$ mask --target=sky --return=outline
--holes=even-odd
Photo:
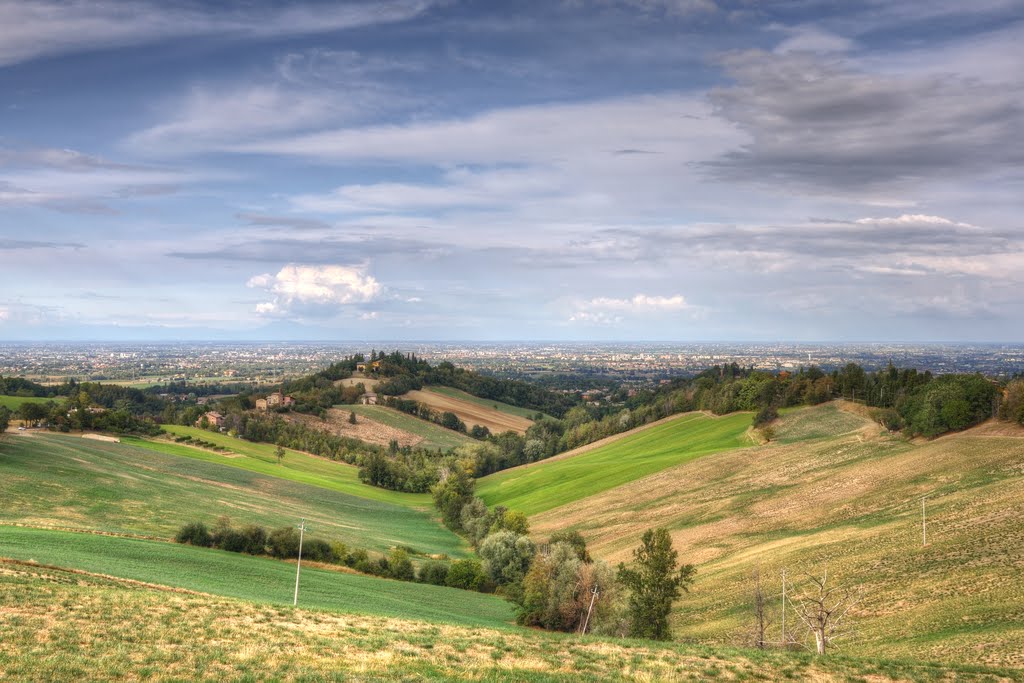
[[[791,0],[551,0],[505,3],[462,0],[383,0],[375,2],[0,1],[0,340],[353,340],[556,340],[1023,341],[1024,302],[1024,0]]]

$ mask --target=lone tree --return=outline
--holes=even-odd
[[[668,640],[670,636],[668,619],[673,603],[693,582],[696,569],[692,564],[678,566],[678,552],[673,549],[670,535],[666,528],[648,529],[643,536],[641,546],[634,550],[635,568],[629,568],[620,563],[618,570],[618,581],[631,590],[629,605],[631,620],[630,636],[658,640]]]
[[[278,464],[281,464],[285,456],[285,451],[282,444],[278,443],[275,450],[275,455],[277,459]]]
[[[801,593],[794,597],[795,609],[799,617],[814,637],[817,655],[825,655],[828,647],[841,638],[849,634],[848,624],[845,619],[853,608],[863,599],[863,591],[836,585],[830,585],[828,581],[828,572],[827,567],[821,577],[808,575],[808,582]]]
[[[5,406],[0,406],[0,433],[2,433],[6,430],[10,423],[11,411]]]
[[[356,415],[354,411],[351,411],[348,420],[349,423],[354,425],[357,424],[357,420]]]

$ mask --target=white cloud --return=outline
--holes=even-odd
[[[786,33],[788,37],[775,48],[776,53],[798,52],[829,53],[842,53],[851,50],[854,46],[853,41],[811,25],[802,25],[793,27],[771,27]]]
[[[288,264],[275,274],[265,273],[250,278],[246,285],[251,288],[264,289],[271,295],[271,300],[256,305],[256,312],[262,315],[275,316],[304,315],[321,316],[337,314],[341,307],[373,301],[383,292],[383,287],[375,278],[368,274],[366,266],[316,265]]]
[[[73,0],[69,2],[0,0],[0,26],[17,28],[4,31],[0,46],[0,65],[12,64],[44,56],[115,47],[139,45],[173,38],[220,34],[235,38],[248,39],[322,33],[371,25],[404,21],[422,13],[433,4],[428,0],[383,0],[354,4],[293,4],[278,8],[246,6],[235,9],[225,5],[184,4],[176,7],[170,2],[125,2],[113,0]]]
[[[637,294],[629,298],[618,298],[604,297],[594,298],[577,306],[576,310],[569,317],[568,321],[589,324],[611,325],[620,323],[628,316],[645,315],[662,312],[675,312],[689,310],[693,308],[681,294],[670,296],[654,296],[643,294]]]
[[[857,224],[864,225],[910,227],[926,227],[948,228],[952,227],[965,228],[976,228],[978,227],[967,223],[956,222],[940,216],[920,214],[903,214],[897,217],[863,218],[855,220]]]

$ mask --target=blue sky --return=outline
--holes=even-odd
[[[1024,3],[1020,0],[926,1],[582,0],[503,3],[450,0],[389,0],[373,3],[0,2],[0,339],[196,339],[941,340],[1020,341],[1024,324]]]

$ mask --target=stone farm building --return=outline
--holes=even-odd
[[[368,392],[363,394],[359,397],[362,404],[367,405],[376,405],[378,402],[378,398],[376,393]]]
[[[257,399],[255,403],[257,409],[265,411],[283,407],[291,407],[295,402],[294,398],[278,391],[270,394],[264,399]]]
[[[206,412],[196,423],[196,426],[200,426],[204,417],[207,421],[208,425],[212,427],[222,427],[224,424],[224,416],[218,412],[214,411]]]

